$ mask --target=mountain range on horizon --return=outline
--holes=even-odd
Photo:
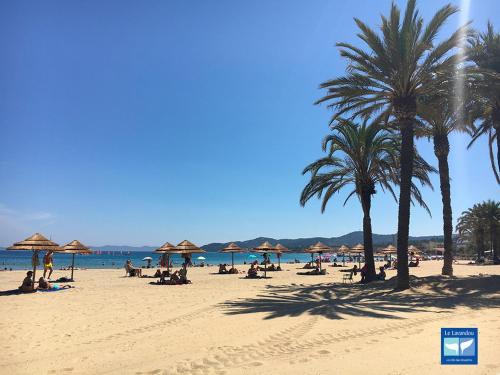
[[[242,248],[250,249],[259,245],[265,241],[269,241],[272,245],[280,243],[291,250],[300,250],[310,246],[320,241],[329,246],[334,247],[344,245],[353,246],[359,243],[363,243],[363,231],[356,231],[337,237],[317,237],[290,239],[278,239],[267,237],[260,237],[243,241],[232,241]],[[106,245],[102,246],[92,246],[93,249],[103,251],[126,251],[151,252],[160,246],[127,246]],[[373,243],[375,247],[386,246],[390,244],[395,244],[396,238],[396,234],[373,234]],[[440,235],[431,235],[427,236],[409,236],[409,244],[416,244],[428,241],[442,242],[444,236]],[[206,252],[217,252],[226,246],[231,242],[219,243],[215,242],[201,246]]]

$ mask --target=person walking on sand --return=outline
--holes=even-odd
[[[45,255],[43,259],[44,261],[44,269],[43,278],[47,278],[46,277],[47,270],[49,270],[48,278],[49,280],[53,271],[53,251],[48,251]]]

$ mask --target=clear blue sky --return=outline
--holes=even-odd
[[[353,17],[358,17],[374,27],[380,23],[379,15],[389,10],[390,1],[85,1],[10,1],[0,3],[0,140],[0,245],[6,245],[39,231],[61,243],[76,239],[92,245],[114,244],[152,245],[189,239],[200,245],[212,241],[242,240],[260,236],[284,237],[335,236],[362,228],[361,208],[356,198],[342,208],[344,193],[332,200],[325,214],[320,213],[318,201],[301,208],[298,199],[307,178],[300,174],[305,165],[321,155],[320,146],[331,113],[323,106],[312,105],[322,94],[317,85],[323,81],[341,74],[346,67],[334,45],[338,40],[358,43]],[[478,201],[499,196],[499,189],[493,179],[484,140],[466,152],[466,137],[454,137],[450,159],[454,216]],[[419,207],[412,210],[411,235],[440,234],[442,225],[438,178],[434,177],[436,191],[424,190],[424,196],[432,210],[432,219]],[[381,192],[374,197],[372,216],[374,233],[395,233],[397,223],[397,204]],[[484,29],[488,18],[499,28],[500,1],[473,1],[469,12],[476,28]],[[427,20],[446,1],[419,1],[419,8]],[[424,141],[417,144],[423,155],[435,165],[432,146]],[[453,18],[441,35],[447,35],[459,24],[459,16]]]

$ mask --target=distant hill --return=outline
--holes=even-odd
[[[331,246],[338,246],[343,245],[352,246],[359,243],[363,243],[363,235],[362,231],[355,231],[339,237],[332,237],[328,238],[324,237],[302,238],[294,239],[277,239],[265,237],[261,237],[244,241],[233,241],[240,247],[249,249],[258,246],[264,241],[268,241],[272,244],[280,243],[288,248],[292,250],[301,250],[319,241]],[[122,245],[124,246],[107,245],[103,246],[91,246],[92,249],[110,252],[116,251],[133,252],[151,252],[160,246],[143,246],[139,247]],[[373,242],[375,247],[385,246],[389,244],[394,244],[396,239],[396,235],[388,234],[373,234]],[[443,242],[443,236],[410,236],[409,239],[410,244],[417,244],[430,241],[439,242]],[[208,252],[217,252],[230,243],[210,243],[202,246],[203,249]]]
[[[310,246],[320,241],[329,246],[338,246],[342,245],[353,246],[359,243],[363,243],[363,231],[355,231],[339,237],[332,237],[328,238],[324,237],[302,238],[294,239],[278,239],[263,237],[256,238],[251,240],[241,241],[233,241],[239,246],[243,248],[253,248],[259,245],[264,241],[268,241],[272,244],[280,243],[291,250],[299,250]],[[389,244],[394,244],[397,235],[387,234],[373,234],[373,240],[374,246],[385,246]],[[435,236],[410,236],[409,239],[410,244],[415,244],[428,241],[443,242],[443,236]],[[211,243],[201,247],[208,252],[215,252],[220,250],[230,243]]]

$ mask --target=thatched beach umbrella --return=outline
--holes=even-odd
[[[337,252],[338,252],[342,253],[343,263],[344,267],[345,265],[345,253],[348,252],[349,252],[350,248],[345,245],[341,245],[338,250]]]
[[[253,249],[254,252],[262,253],[263,254],[265,259],[264,264],[264,278],[268,277],[267,276],[267,254],[270,253],[276,253],[279,251],[267,241],[265,241],[265,242],[258,246]]]
[[[32,261],[33,271],[33,288],[34,288],[36,268],[39,263],[38,257],[38,253],[40,250],[55,251],[62,251],[58,244],[49,240],[40,233],[36,233],[23,241],[15,243],[11,246],[7,248],[7,250],[14,251],[18,251],[22,250],[26,251],[33,251]]]
[[[167,242],[159,248],[153,251],[156,253],[159,253],[166,254],[167,258],[167,272],[171,271],[170,270],[170,254],[174,253],[176,248],[175,246],[168,242]]]
[[[397,248],[391,244],[390,244],[382,250],[382,253],[385,255],[389,255],[389,259],[392,263],[392,254],[397,254]]]
[[[278,252],[276,253],[278,260],[278,265],[280,268],[281,270],[280,264],[280,260],[282,253],[289,252],[290,250],[281,244],[279,242],[275,247],[275,248]]]
[[[72,255],[71,276],[71,281],[74,281],[73,277],[74,273],[75,254],[91,254],[92,250],[80,242],[76,240],[73,241],[67,244],[62,248],[64,253],[71,253]]]
[[[326,245],[321,242],[317,242],[317,243],[313,245],[304,251],[312,254],[317,253],[319,254],[319,268],[321,272],[322,267],[321,256],[324,252],[328,252],[334,249]]]
[[[358,254],[358,266],[361,267],[361,263],[360,256],[361,258],[361,253],[364,253],[364,245],[360,244],[358,244],[351,248],[349,252],[351,253]]]
[[[219,251],[223,253],[231,253],[232,267],[233,270],[234,268],[234,253],[241,253],[245,252],[244,250],[234,243],[231,243],[226,247]]]
[[[175,247],[175,249],[174,253],[177,253],[182,255],[185,259],[190,258],[191,254],[196,253],[203,253],[207,252],[198,247],[189,241],[188,240],[184,240]]]
[[[413,256],[420,254],[421,254],[421,250],[416,247],[417,246],[411,245],[408,248],[408,252],[411,257],[411,260],[413,260]]]

